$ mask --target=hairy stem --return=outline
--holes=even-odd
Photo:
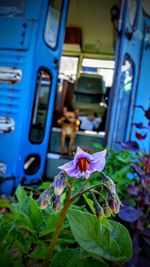
[[[99,184],[98,184],[91,186],[92,187],[85,189],[87,190],[81,191],[79,189],[79,191],[76,195],[71,198],[71,202],[72,202],[77,198],[85,193],[90,191],[92,189],[96,187],[100,187],[99,186],[103,187],[103,183]]]
[[[97,194],[104,199],[104,200],[107,205],[107,201],[103,194],[99,192],[98,191],[93,189],[92,191],[94,191],[92,192]]]
[[[92,196],[94,201],[97,202],[97,200],[93,192],[93,190],[89,190],[89,192],[90,192]]]
[[[57,225],[54,233],[50,244],[48,248],[48,252],[42,266],[45,267],[47,267],[53,253],[55,246],[56,243],[60,233],[62,225],[63,225],[65,217],[67,213],[69,207],[71,203],[71,190],[69,190],[68,193],[66,201],[64,207],[62,211]]]
[[[88,179],[86,179],[82,185],[79,191],[80,193],[84,188],[84,187],[88,181]]]

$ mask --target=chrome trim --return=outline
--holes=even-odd
[[[6,67],[1,66],[0,69],[0,83],[11,84],[17,83],[21,81],[22,77],[22,71],[19,69],[11,67]]]
[[[15,123],[14,119],[10,117],[0,116],[0,133],[10,133],[15,130]]]

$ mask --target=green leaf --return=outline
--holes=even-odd
[[[106,217],[102,217],[104,218],[100,219],[100,223],[102,223],[104,227],[106,227],[108,231],[111,231],[110,224],[109,225],[109,221]]]
[[[13,260],[13,267],[25,267],[25,265],[19,260]]]
[[[67,244],[65,243],[72,244],[76,242],[76,241],[73,235],[71,230],[70,230],[69,224],[68,227],[69,229],[64,229],[62,230],[60,235],[59,238],[59,243],[62,243],[64,246],[64,243]]]
[[[6,223],[8,222],[12,222],[14,223],[16,227],[20,227],[27,230],[32,233],[36,233],[36,231],[33,226],[31,222],[30,217],[24,213],[20,210],[20,211],[12,213],[6,215],[4,219]]]
[[[51,182],[44,182],[36,188],[38,189],[36,190],[42,190],[42,191],[46,189],[50,186]]]
[[[42,222],[40,226],[39,232],[39,236],[41,237],[46,235],[54,231],[55,229],[60,216],[60,213],[51,213],[51,214],[44,212],[44,209],[43,211]]]
[[[115,172],[114,176],[113,174],[114,179],[116,179],[116,181],[120,178],[118,177],[127,176],[125,175],[129,172],[130,168],[130,165],[129,165],[122,167],[122,168]]]
[[[44,259],[46,257],[47,251],[48,248],[44,246],[40,246],[42,247],[38,247],[30,253],[29,257],[32,258],[40,259]]]
[[[80,248],[76,248],[78,249],[66,249],[60,252],[55,255],[50,266],[53,267],[90,267],[108,267],[108,265],[104,263],[106,262],[99,261],[95,259],[91,258],[91,253],[87,258],[84,252],[82,252]]]
[[[72,249],[67,249],[65,250],[64,250],[59,253],[57,253],[53,260],[51,264],[51,267],[77,267],[80,260],[80,256],[78,250],[77,253],[77,259],[74,259],[74,264],[73,261],[73,257],[76,257],[75,253],[76,251]],[[71,266],[69,262],[71,262],[72,265]]]
[[[20,211],[20,207],[18,203],[12,203],[10,207],[10,209],[11,211],[16,213]]]
[[[130,164],[131,157],[130,156],[126,157],[122,157],[118,155],[117,154],[116,159],[122,163],[126,164]]]
[[[31,243],[28,242],[27,236],[25,236],[23,232],[19,231],[14,231],[13,234],[14,241],[14,245],[19,248],[21,252],[27,254],[29,250]]]
[[[126,228],[119,223],[113,221],[109,221],[110,227],[110,231],[106,228],[96,216],[76,210],[68,210],[68,217],[72,232],[76,240],[82,248],[89,252],[104,258],[111,261],[121,262],[125,262],[131,258],[132,254],[132,245],[130,237],[128,232]]]
[[[80,264],[79,263],[78,267],[92,267],[90,266],[95,267],[105,267],[109,266],[104,263],[98,261],[94,259],[85,259],[87,260],[82,260]]]
[[[33,227],[37,230],[39,230],[40,224],[41,226],[42,218],[42,214],[41,210],[38,205],[36,201],[31,197],[30,198],[30,217]]]
[[[6,224],[4,220],[2,224],[1,222],[0,229],[0,241],[2,241],[6,240],[9,234],[12,230],[14,227],[14,223],[12,222]]]
[[[95,202],[90,199],[84,194],[83,195],[83,196],[88,205],[93,213],[94,214],[95,214],[94,203]]]
[[[17,188],[17,197],[19,201],[19,205],[12,206],[11,209],[14,213],[16,217],[17,225],[29,230],[29,231],[33,233],[38,232],[42,221],[42,214],[41,210],[38,205],[36,201],[33,199],[31,195],[29,196],[27,196],[23,188],[21,187],[20,186],[18,190]]]
[[[103,260],[105,259],[103,259],[99,256],[92,253],[86,252],[88,251],[83,251],[82,256],[83,260],[84,259],[90,260],[88,259],[91,258],[91,257],[97,261],[102,263],[101,264],[100,267],[109,267],[109,265]]]
[[[16,191],[16,196],[19,203],[22,204],[24,201],[25,203],[25,201],[27,197],[26,193],[22,186],[19,185]]]
[[[10,251],[7,247],[0,255],[0,263],[2,267],[8,267],[12,266],[12,263],[13,265],[11,258]]]
[[[10,201],[7,199],[0,199],[0,208],[9,208],[10,206]]]
[[[18,213],[19,216],[16,221],[16,225],[25,229],[31,232],[32,233],[36,233],[36,231],[31,223],[30,218],[25,214],[21,212],[20,213],[19,215]]]

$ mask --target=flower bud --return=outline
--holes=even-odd
[[[106,217],[110,217],[112,213],[112,211],[108,204],[105,204],[107,205],[103,207],[104,213],[104,214]]]
[[[108,196],[108,204],[110,207],[113,213],[114,212],[115,214],[119,213],[120,209],[121,202],[120,201],[118,197],[115,193],[111,192],[110,193]]]
[[[116,193],[116,190],[115,185],[112,179],[103,173],[102,172],[104,185],[111,191],[111,192]]]
[[[63,192],[66,186],[66,182],[64,172],[60,172],[57,176],[55,176],[53,184],[54,188],[54,192],[56,196],[57,195],[60,196]]]
[[[39,205],[41,209],[45,209],[51,201],[51,197],[50,190],[49,188],[45,190],[40,196],[38,200]]]
[[[52,200],[51,198],[53,209],[56,211],[54,212],[58,212],[59,211],[61,206],[60,197],[59,195],[53,194],[52,196]]]
[[[99,201],[94,201],[94,205],[96,216],[100,219],[102,219],[104,217],[104,213],[103,209],[98,202]]]

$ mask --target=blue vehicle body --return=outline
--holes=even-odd
[[[2,132],[0,135],[0,163],[2,167],[0,193],[10,194],[15,187],[25,178],[25,183],[37,182],[40,178],[44,171],[47,147],[50,133],[57,80],[59,60],[61,54],[64,36],[67,15],[68,1],[62,1],[61,10],[58,23],[55,18],[55,10],[52,9],[53,1],[28,0],[26,1],[20,1],[24,4],[19,8],[22,10],[17,10],[17,6],[9,8],[9,4],[11,5],[11,1],[7,1],[8,5],[0,7],[0,64],[2,68],[11,67],[22,71],[22,77],[20,81],[16,83],[10,82],[0,82],[0,116],[3,118],[9,118],[14,120],[15,125],[15,129],[9,133]],[[36,110],[36,105],[38,105],[38,99],[39,95],[37,86],[38,74],[41,69],[49,78],[48,82],[49,86],[47,109],[44,126],[41,126],[44,132],[40,141],[31,140],[31,129],[34,125],[33,118],[33,114]],[[44,30],[47,23],[57,28],[55,40],[55,45],[51,40],[51,47],[45,42]],[[28,160],[35,161],[34,169],[28,172],[24,167]],[[51,12],[47,21],[48,12],[51,7]],[[46,81],[45,76],[42,82]],[[55,34],[55,30],[50,34]],[[35,104],[35,98],[37,101]]]
[[[135,133],[139,131],[135,126],[135,123],[142,123],[147,127],[148,121],[144,114],[142,107],[146,110],[150,107],[150,91],[149,87],[150,77],[147,71],[150,67],[150,63],[149,56],[150,58],[149,35],[150,18],[146,15],[142,7],[142,1],[138,0],[139,1],[134,1],[136,4],[134,13],[132,9],[132,18],[128,4],[129,1],[123,1],[120,19],[120,23],[118,29],[118,35],[116,49],[116,54],[115,71],[112,89],[110,99],[109,112],[107,124],[108,132],[108,143],[112,149],[121,150],[121,145],[119,143],[129,141],[127,140],[139,141],[135,136]],[[147,151],[149,150],[150,142],[150,137],[148,136],[142,141]],[[125,65],[125,58],[127,63]],[[139,145],[141,145],[140,141]]]
[[[0,4],[0,112],[0,193],[10,195],[13,191],[20,183],[29,184],[38,182],[43,174],[45,169],[47,151],[50,137],[56,92],[59,63],[61,54],[65,31],[69,0],[56,1],[52,0],[28,0],[16,1],[16,5],[12,3],[14,1],[4,1],[4,5]],[[133,1],[135,4],[135,12],[131,12],[129,5],[129,1],[123,0],[121,9],[116,46],[115,70],[112,90],[109,99],[109,106],[107,118],[106,133],[106,138],[105,142],[113,149],[119,150],[121,147],[120,143],[130,140],[135,140],[136,129],[134,123],[142,122],[146,125],[148,120],[143,116],[143,112],[149,108],[150,100],[150,88],[149,90],[150,76],[146,73],[150,68],[150,19],[147,14],[143,11],[141,0]],[[144,147],[149,150],[150,137],[143,139]],[[47,35],[45,30],[50,28]],[[56,9],[52,6],[56,2]],[[44,95],[46,102],[42,101]]]

